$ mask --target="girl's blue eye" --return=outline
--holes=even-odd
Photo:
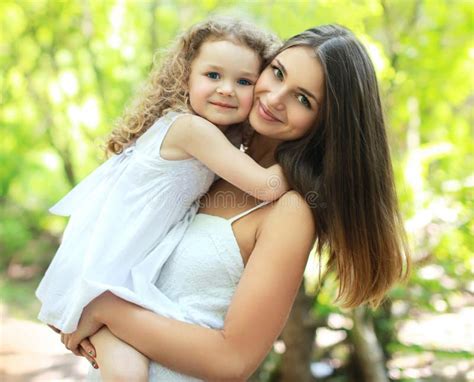
[[[308,108],[311,108],[311,104],[306,96],[302,94],[299,94],[297,97],[298,101],[304,106]]]
[[[240,79],[237,82],[239,85],[250,86],[254,84],[250,81],[246,79]]]
[[[274,65],[270,66],[272,67],[273,73],[277,79],[278,78],[280,80],[284,79],[283,78],[283,74],[280,68]]]
[[[219,73],[215,72],[210,72],[206,74],[206,76],[212,79],[216,79],[215,80],[219,79],[220,76]]]

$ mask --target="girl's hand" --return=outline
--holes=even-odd
[[[280,196],[284,193],[290,190],[290,187],[288,183],[282,168],[278,163],[268,168],[272,174],[267,181],[267,185]]]

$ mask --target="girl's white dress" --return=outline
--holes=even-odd
[[[59,215],[70,216],[61,245],[35,293],[42,303],[39,319],[67,333],[75,330],[84,307],[93,299],[108,289],[120,297],[166,316],[183,320],[188,320],[184,311],[154,285],[161,268],[182,238],[185,231],[196,214],[198,207],[197,201],[208,190],[214,179],[214,174],[204,165],[194,158],[183,160],[165,160],[160,155],[161,145],[170,127],[182,113],[170,112],[156,121],[136,142],[122,153],[111,158],[94,171],[53,207],[50,211]]]
[[[224,328],[225,317],[244,269],[244,264],[240,250],[231,224],[258,209],[265,206],[271,202],[262,203],[229,219],[202,213],[198,213],[190,224],[182,238],[164,264],[159,265],[159,275],[155,283],[155,288],[176,304],[185,313],[185,317],[182,321],[214,329],[220,329]],[[149,382],[198,382],[200,379],[174,371],[156,362],[149,362]],[[100,370],[94,369],[90,366],[86,382],[102,382]],[[175,242],[172,234],[168,234],[163,241]],[[147,266],[156,270],[155,265],[150,261]],[[196,348],[194,352],[198,353],[202,349]],[[145,262],[154,258],[150,256]]]

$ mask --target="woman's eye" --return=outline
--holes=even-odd
[[[306,96],[302,94],[298,94],[297,97],[298,101],[303,105],[308,108],[311,108],[311,104]]]
[[[254,84],[250,81],[246,79],[240,79],[237,82],[239,85],[250,86]]]
[[[220,78],[220,77],[219,73],[215,72],[208,72],[210,73],[206,73],[206,76],[212,79],[215,79],[216,80]]]
[[[280,68],[276,66],[273,65],[271,66],[274,74],[276,78],[278,78],[280,80],[284,79],[283,78],[283,74]]]

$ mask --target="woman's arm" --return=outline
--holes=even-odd
[[[278,199],[289,188],[281,168],[278,164],[266,169],[262,167],[250,157],[232,145],[222,132],[214,125],[201,117],[192,115],[186,115],[176,120],[168,136],[172,136],[169,142],[205,164],[208,168],[221,177],[247,193],[261,200],[270,201]]]
[[[215,330],[163,317],[109,294],[99,297],[87,308],[96,320],[108,326],[115,335],[131,345],[150,358],[171,369],[206,380],[244,380],[254,372],[271,348],[273,343],[284,327],[302,278],[308,255],[314,242],[315,229],[310,209],[302,198],[294,192],[289,192],[276,202],[258,233],[256,244],[235,293],[234,297],[227,313],[223,330]]]

